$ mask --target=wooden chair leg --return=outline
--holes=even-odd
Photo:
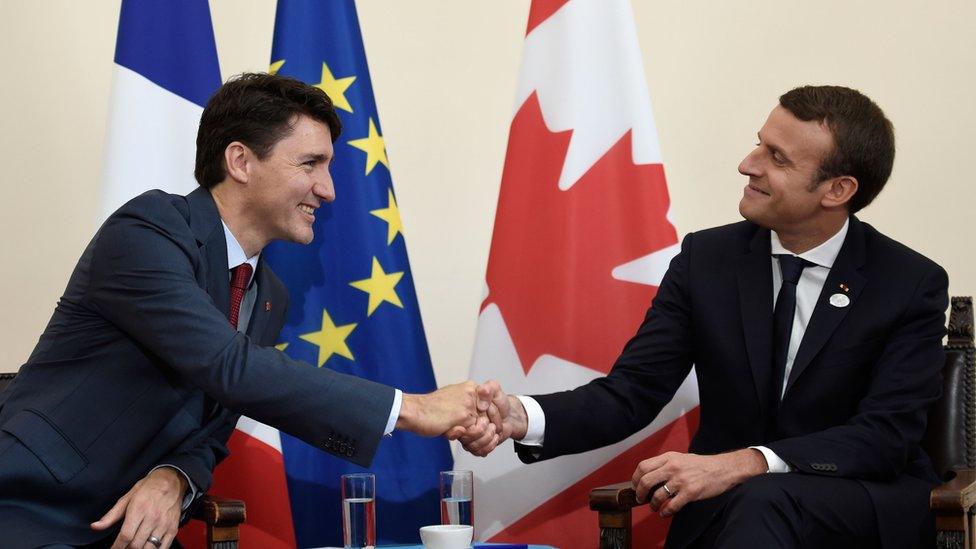
[[[207,525],[207,547],[210,549],[237,549],[239,540],[239,526],[226,526],[224,527]]]
[[[936,545],[937,549],[972,549],[971,538],[971,517],[949,516],[936,516]]]
[[[245,521],[246,513],[244,502],[230,499],[211,496],[205,496],[192,518],[204,521],[206,525],[207,545],[208,549],[237,549],[239,540],[240,524]]]
[[[599,549],[632,549],[632,508],[638,505],[636,498],[636,494],[630,482],[626,482],[594,489],[590,491],[589,500],[590,509],[598,512],[600,532]]]
[[[631,530],[632,514],[631,510],[628,509],[624,511],[599,511],[599,518],[600,536],[599,549],[631,549],[632,545],[632,534]]]

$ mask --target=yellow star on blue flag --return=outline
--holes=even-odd
[[[278,0],[269,71],[319,87],[332,99],[342,124],[330,169],[339,200],[321,206],[313,226],[315,237],[309,246],[273,243],[261,254],[291,292],[287,319],[279,338],[284,353],[310,364],[369,379],[411,393],[426,393],[436,388],[393,187],[385,143],[353,0]],[[384,497],[377,499],[377,545],[419,543],[418,527],[439,522],[438,472],[453,468],[449,445],[444,439],[421,437],[395,430],[391,439],[382,439],[370,468]],[[339,475],[362,469],[282,432],[281,443],[297,547],[342,546],[338,486]]]

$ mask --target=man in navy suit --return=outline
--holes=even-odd
[[[272,347],[285,316],[287,292],[259,254],[272,239],[310,243],[316,208],[335,197],[329,166],[341,125],[329,98],[320,90],[291,79],[264,74],[245,74],[225,84],[206,105],[199,127],[195,175],[201,187],[185,197],[151,190],[127,203],[104,223],[81,257],[42,337],[10,387],[0,397],[0,543],[3,547],[70,546],[169,547],[187,507],[210,486],[213,467],[228,453],[225,444],[241,413],[362,466],[368,466],[383,435],[398,427],[431,437],[478,420],[478,401],[473,383],[449,386],[427,395],[408,395],[390,387],[295,361]]]
[[[612,444],[642,429],[660,412],[694,365],[700,393],[700,424],[687,453],[671,452],[640,461],[632,478],[639,497],[664,516],[673,516],[667,547],[925,547],[935,542],[927,496],[939,479],[920,445],[928,409],[939,396],[948,275],[937,264],[882,234],[853,215],[877,197],[891,172],[894,155],[893,128],[878,106],[854,89],[807,85],[784,94],[758,134],[758,145],[741,163],[738,171],[749,178],[738,208],[745,221],[686,235],[638,332],[626,346],[609,375],[571,391],[531,397],[506,396],[491,382],[505,424],[501,438],[514,437],[519,458],[529,463]],[[498,441],[471,433],[461,441],[475,454],[489,453]]]

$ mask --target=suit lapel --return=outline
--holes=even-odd
[[[190,212],[190,225],[205,261],[206,290],[211,297],[216,307],[226,315],[229,314],[230,299],[227,257],[227,246],[222,225],[217,208],[209,191],[201,187],[187,195]]]
[[[273,285],[271,281],[270,270],[263,256],[259,260],[255,279],[257,286],[257,294],[247,332],[248,336],[260,345],[265,346],[273,344],[273,337],[269,338],[267,333],[270,319],[283,304],[276,304],[273,299],[272,290]]]
[[[795,358],[786,388],[785,398],[796,380],[819,352],[855,303],[868,280],[857,271],[865,262],[864,228],[857,218],[852,216],[844,243],[829,273],[817,302]],[[830,297],[838,293],[844,293],[850,300],[847,306],[839,307],[830,304]],[[841,284],[848,288],[847,292],[842,291]]]
[[[765,394],[771,381],[772,359],[772,269],[770,255],[770,230],[760,228],[750,243],[749,252],[741,257],[737,274],[742,321],[746,347],[761,409],[765,412],[766,400],[760,396]]]

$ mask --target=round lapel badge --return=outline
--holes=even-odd
[[[833,306],[840,308],[846,307],[850,304],[850,300],[848,296],[844,294],[837,293],[832,295],[829,299],[829,303]]]

